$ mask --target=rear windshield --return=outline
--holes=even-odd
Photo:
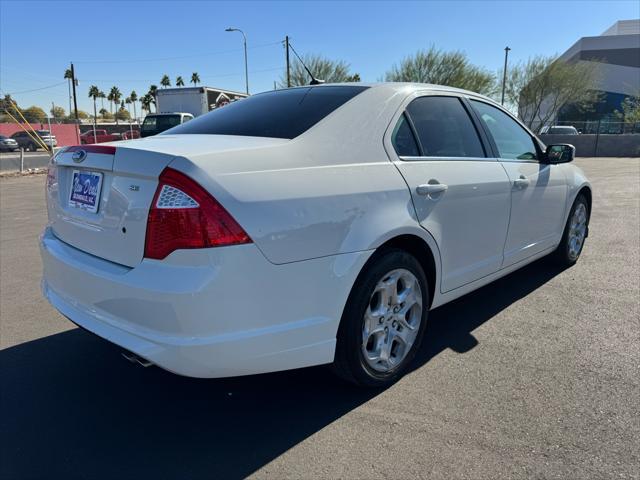
[[[216,109],[204,115],[163,133],[165,134],[212,134],[279,138],[292,139],[303,133],[336,109],[367,88],[363,86],[327,86],[285,89],[255,95]]]
[[[50,131],[44,130],[36,130],[37,134],[41,136],[48,136],[50,135]]]
[[[181,115],[162,115],[160,116],[147,116],[143,122],[142,127],[142,131],[160,131],[165,130],[180,124]]]

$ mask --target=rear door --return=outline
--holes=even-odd
[[[567,195],[567,183],[561,167],[540,162],[542,152],[537,142],[519,123],[497,107],[478,100],[471,100],[470,103],[477,114],[499,156],[499,160],[507,173],[511,184],[511,216],[508,237],[505,245],[504,266],[509,266],[552,247],[559,242],[563,229]]]
[[[500,269],[503,258],[503,249],[508,227],[510,203],[510,183],[505,171],[497,160],[488,156],[483,143],[484,133],[477,128],[469,114],[466,103],[456,95],[422,95],[411,100],[404,112],[397,120],[390,140],[396,155],[394,162],[410,187],[415,208],[421,225],[432,234],[440,249],[442,270],[441,291],[446,292],[488,275]]]

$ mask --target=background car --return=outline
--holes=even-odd
[[[19,147],[18,143],[15,140],[4,135],[0,135],[0,151],[14,151],[18,149]]]
[[[565,267],[577,262],[587,236],[592,190],[582,171],[571,163],[576,149],[566,144],[545,146],[512,115],[490,99],[468,91],[430,85],[384,84],[346,84],[303,87],[265,92],[215,110],[154,137],[128,142],[72,147],[57,154],[47,181],[48,225],[41,238],[44,295],[66,318],[127,350],[127,357],[144,365],[154,364],[172,372],[195,377],[227,377],[330,364],[338,375],[360,386],[388,386],[407,372],[424,336],[430,311],[548,254]]]
[[[86,131],[80,135],[81,144],[106,143],[104,142],[116,141],[121,139],[121,134],[112,134],[108,133],[106,129],[96,129],[94,133],[92,128],[91,130]]]
[[[24,129],[13,134],[11,137],[18,143],[19,147],[25,150],[34,151],[43,148],[41,144],[32,138],[34,132],[27,133]],[[35,130],[35,134],[41,139],[44,144],[51,148],[55,148],[57,145],[57,141],[55,135],[52,135],[50,131],[46,130]]]
[[[189,113],[180,113],[176,112],[174,113],[160,113],[150,114],[145,117],[140,129],[140,137],[146,137],[156,135],[169,129],[193,119],[193,115]]]
[[[551,134],[574,135],[579,135],[580,131],[573,126],[563,126],[558,125],[554,126],[545,126],[541,128],[539,133],[542,135],[545,134]]]

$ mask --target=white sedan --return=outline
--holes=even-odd
[[[47,179],[48,224],[41,237],[44,296],[70,321],[122,347],[129,359],[192,377],[220,377],[262,373],[330,363],[339,375],[362,386],[388,385],[406,372],[420,345],[430,311],[550,253],[566,266],[577,261],[588,233],[592,193],[584,173],[571,163],[575,153],[571,145],[544,146],[530,131],[495,102],[471,92],[424,84],[342,84],[304,87],[262,93],[221,108],[157,136],[128,142],[66,148],[54,156]]]

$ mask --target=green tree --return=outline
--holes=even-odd
[[[176,86],[181,87],[185,85],[183,78],[180,76],[179,75],[176,79]]]
[[[446,52],[431,46],[430,50],[422,50],[413,55],[406,58],[399,65],[395,65],[385,74],[385,80],[395,82],[408,82],[427,83],[460,88],[484,94],[490,94],[495,88],[495,77],[492,73],[474,65],[469,61],[465,53],[460,51]]]
[[[134,89],[132,91],[129,96],[133,105],[134,113],[134,119],[137,119],[136,107],[136,103],[138,99],[138,96]]]
[[[104,109],[104,99],[108,98],[107,97],[104,92],[100,90],[98,96],[101,100],[101,108]]]
[[[45,111],[39,107],[35,106],[30,107],[23,110],[21,108],[21,112],[27,122],[32,123],[44,122],[47,118]]]
[[[72,97],[71,92],[72,86],[71,82],[72,78],[72,73],[71,69],[66,69],[64,75],[64,79],[67,80],[68,86],[69,109],[70,113],[72,109]]]
[[[303,61],[316,79],[331,83],[353,81],[353,78],[359,78],[359,74],[351,74],[349,65],[343,61],[337,61],[326,58],[319,55],[304,55]],[[292,64],[290,76],[292,86],[296,86],[309,85],[311,79],[304,66],[297,58]],[[287,87],[286,71],[278,82],[281,89]]]
[[[131,119],[131,109],[130,105],[132,104],[131,98],[130,97],[126,97],[124,101],[124,102],[127,106],[127,111],[129,112],[129,116]]]
[[[160,85],[164,88],[171,86],[171,82],[169,76],[165,74],[162,78],[160,82]]]
[[[149,95],[151,99],[151,104],[149,105],[153,104],[154,106],[158,103],[156,102],[158,87],[155,85],[151,85],[149,89],[148,94]],[[149,112],[150,114],[150,109]]]
[[[78,118],[81,119],[89,119],[90,117],[90,116],[87,112],[80,110],[78,110]]]
[[[128,120],[130,119],[130,115],[126,108],[125,107],[125,103],[123,100],[120,105],[120,107],[116,115],[116,123],[118,119],[119,120]]]
[[[50,110],[51,116],[55,119],[64,119],[66,116],[66,112],[64,108],[59,106],[55,106]]]
[[[153,102],[153,98],[151,94],[147,92],[140,100],[142,110],[148,112],[146,113],[151,113],[151,105]]]
[[[121,100],[122,94],[119,89],[115,86],[113,86],[110,91],[110,95],[112,98],[112,100],[116,109],[116,113]],[[115,117],[116,121],[116,125],[118,122],[118,118],[117,113]]]
[[[112,119],[113,117],[111,113],[107,110],[104,108],[102,108],[99,112],[103,119],[105,120]]]
[[[197,72],[193,72],[191,78],[190,83],[193,83],[195,87],[197,84],[201,82],[199,75]]]
[[[615,110],[616,115],[622,120],[626,122],[636,123],[640,122],[640,91],[635,95],[631,96],[627,96],[623,101],[621,105],[622,111]]]
[[[96,102],[99,97],[100,93],[100,91],[97,86],[93,85],[89,88],[88,96],[93,99],[94,113],[94,118],[97,122],[97,106]]]
[[[585,62],[573,63],[558,60],[554,57],[536,56],[512,66],[508,72],[507,81],[505,85],[505,100],[512,105],[517,105],[520,119],[532,130],[554,122],[560,109],[570,106],[579,110],[589,110],[599,101],[600,95],[594,88],[597,77],[597,71],[593,65]]]

